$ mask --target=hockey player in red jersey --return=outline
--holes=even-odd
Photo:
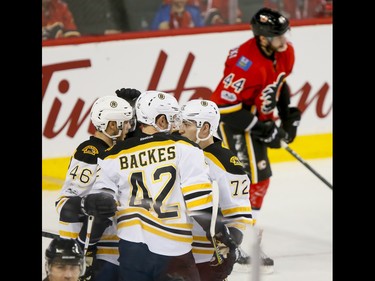
[[[281,140],[291,144],[295,137],[301,114],[298,108],[290,106],[290,89],[285,81],[292,71],[295,60],[294,47],[287,39],[286,34],[290,29],[289,20],[278,12],[268,8],[261,8],[252,18],[250,22],[254,36],[239,46],[230,50],[225,63],[224,74],[210,99],[220,107],[221,121],[218,133],[228,147],[235,152],[251,177],[250,198],[255,223],[258,213],[262,206],[263,200],[268,188],[272,174],[268,153],[268,148],[281,148]],[[273,259],[262,259],[263,264],[273,267]],[[281,119],[280,127],[274,122]]]

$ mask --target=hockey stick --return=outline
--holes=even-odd
[[[218,264],[222,264],[223,262],[222,256],[220,254],[216,243],[215,234],[215,227],[218,213],[219,197],[219,189],[218,185],[216,181],[213,181],[212,184],[212,202],[213,200],[212,214],[210,228],[210,232],[212,240],[213,245],[215,250],[216,257],[218,261]],[[226,277],[223,281],[224,281],[228,280],[227,279]]]
[[[85,246],[84,248],[86,254],[87,250],[88,247],[91,234],[92,226],[94,217],[93,216],[89,216],[88,219],[89,219],[88,223],[87,232],[87,236],[85,242]],[[59,235],[50,231],[44,230],[42,230],[42,237],[54,239],[59,237]]]
[[[331,189],[333,189],[333,186],[324,178],[315,170],[305,161],[293,150],[289,147],[285,141],[281,140],[281,146],[284,148],[301,163],[308,169],[316,176],[322,181]]]
[[[218,250],[216,243],[216,239],[214,238],[215,234],[215,228],[217,217],[218,211],[219,197],[219,193],[218,186],[216,181],[213,181],[212,184],[212,202],[213,200],[212,214],[210,228],[210,232],[212,240],[218,262],[220,264],[223,262]]]
[[[50,238],[52,239],[57,238],[60,236],[57,234],[42,230],[42,237]]]
[[[84,244],[84,250],[83,252],[84,256],[84,260],[85,260],[83,269],[80,276],[83,277],[85,276],[86,271],[88,264],[92,265],[93,259],[93,257],[90,257],[86,256],[88,250],[91,234],[93,225],[94,217],[93,215],[89,215],[87,219],[88,219],[86,234],[86,236]]]
[[[91,234],[93,224],[94,220],[94,216],[93,215],[89,215],[88,218],[88,222],[87,226],[86,237],[84,245],[84,254],[86,257],[86,255],[89,245]]]

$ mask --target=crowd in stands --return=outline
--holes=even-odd
[[[287,18],[292,19],[316,18],[319,17],[332,17],[333,1],[331,0],[265,0],[264,3],[265,6],[270,8],[275,9],[283,13]]]
[[[43,40],[59,38],[76,37],[80,36],[80,34],[75,23],[73,16],[68,7],[66,3],[58,0],[42,0],[42,36]]]
[[[42,0],[42,40],[48,39],[110,34],[126,32],[174,29],[242,23],[248,23],[255,11],[264,6],[276,9],[290,19],[332,17],[332,11],[333,7],[332,0],[202,0],[98,0]]]

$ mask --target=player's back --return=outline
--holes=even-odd
[[[211,186],[208,174],[208,168],[204,160],[203,151],[194,143],[182,137],[161,133],[150,135],[143,134],[139,136],[130,138],[118,143],[110,149],[98,163],[101,169],[100,174],[95,184],[94,189],[108,188],[114,191],[120,204],[116,215],[117,219],[118,236],[122,239],[134,242],[142,242],[147,244],[150,250],[155,253],[174,256],[184,254],[191,250],[192,234],[192,220],[187,214],[191,212],[204,210],[212,207]]]
[[[209,165],[210,178],[217,183],[219,192],[219,200],[220,214],[228,227],[235,227],[245,232],[248,227],[252,225],[252,217],[249,196],[250,180],[237,156],[226,147],[224,147],[220,139],[215,138],[215,142],[204,148],[204,152],[207,164]],[[207,238],[204,231],[200,225],[195,222],[193,230],[194,239],[193,246],[193,251],[195,259],[197,263],[206,262],[210,260],[214,252],[213,246]]]
[[[223,144],[221,140],[216,139],[214,143],[204,149],[204,153],[209,166],[210,178],[218,183],[220,196],[219,205],[225,220],[230,221],[229,225],[232,224],[243,230],[252,224],[252,220],[251,207],[249,199],[250,179],[248,175],[244,169],[242,164],[236,155]]]

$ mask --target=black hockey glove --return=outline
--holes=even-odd
[[[212,266],[214,271],[215,280],[223,280],[229,276],[233,270],[233,267],[236,262],[238,258],[239,252],[238,248],[231,250],[227,251],[228,247],[225,251],[221,250],[220,250],[223,254],[222,258],[223,258],[221,263],[219,265],[218,263],[215,256],[213,256],[210,262],[210,266]]]
[[[66,202],[61,209],[60,214],[60,221],[65,222],[72,223],[79,222],[83,222],[86,217],[82,211],[81,206],[81,202],[82,198],[79,196],[73,196],[68,198]]]
[[[112,225],[112,220],[106,217],[101,216],[97,216],[94,218],[89,241],[90,245],[93,244],[97,243],[101,238],[106,228]],[[85,241],[87,236],[88,217],[87,216],[83,223],[82,227],[79,233],[79,238],[81,241]]]
[[[101,193],[91,194],[90,194],[82,198],[81,205],[83,211],[85,215],[92,215],[96,217],[110,217],[114,216],[117,209],[116,202],[112,195],[104,192]]]
[[[267,86],[263,90],[260,98],[262,101],[261,108],[261,112],[265,114],[269,114],[270,113],[275,109],[280,90],[281,90],[284,80],[285,76],[285,72],[281,72],[274,83]]]
[[[214,234],[215,241],[219,242],[223,244],[227,247],[231,248],[235,248],[238,246],[237,245],[228,228],[222,221],[217,221],[215,227],[215,236]],[[211,241],[211,237],[207,235]]]
[[[269,142],[265,141],[264,142],[266,143],[267,147],[272,148],[281,148],[281,141],[285,139],[286,135],[287,135],[283,128],[277,127],[277,125],[273,135],[272,136],[271,140]]]
[[[272,140],[272,136],[277,126],[276,125],[274,121],[270,120],[266,121],[257,121],[255,125],[251,128],[250,133],[255,136],[259,139],[263,140],[267,139],[266,140],[270,139],[270,141]]]
[[[140,95],[141,93],[139,90],[130,88],[122,88],[115,91],[115,92],[118,97],[122,98],[128,102],[133,107],[134,107],[136,100]]]
[[[297,129],[300,123],[301,117],[301,111],[296,107],[290,107],[289,109],[289,113],[286,119],[282,121],[281,127],[283,128],[286,133],[285,140],[286,143],[291,143],[293,142],[295,138],[297,133]]]
[[[283,129],[278,127],[273,120],[269,120],[264,122],[260,121],[257,122],[250,132],[253,135],[258,139],[266,144],[268,147],[273,148],[280,148],[281,146],[281,139],[284,139],[286,134],[284,130]]]
[[[212,258],[211,257],[210,265],[214,267],[215,276],[217,280],[223,280],[229,276],[233,269],[234,264],[238,259],[240,254],[236,240],[242,241],[242,233],[235,228],[231,228],[230,227],[231,231],[223,224],[220,223],[216,225],[219,227],[219,231],[214,235],[213,239],[216,245],[216,250]],[[233,231],[233,234],[230,232]]]

